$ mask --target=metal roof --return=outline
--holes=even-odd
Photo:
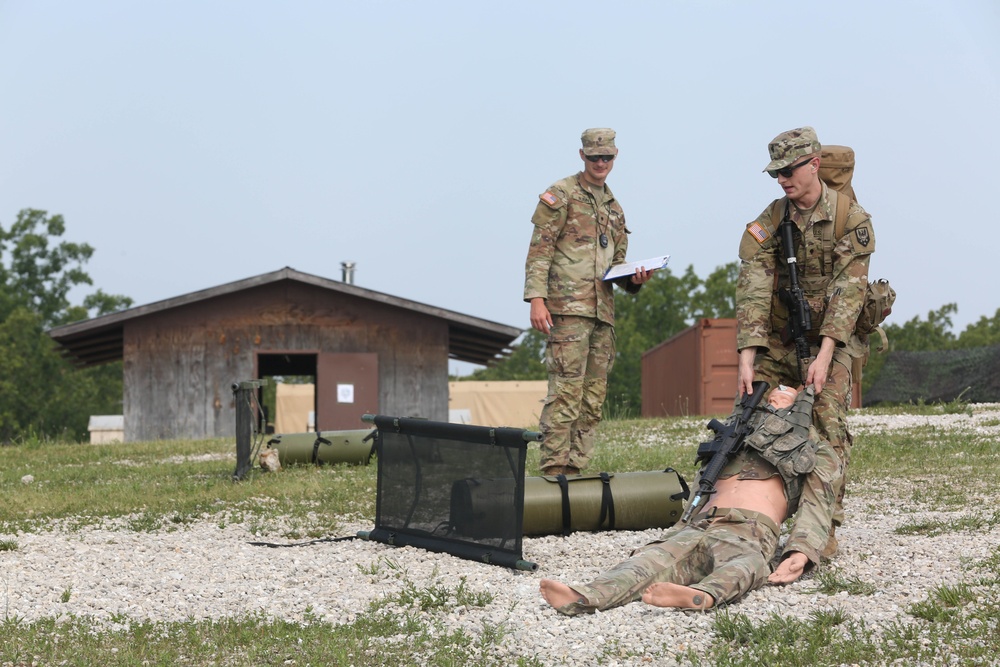
[[[125,323],[138,318],[252,288],[285,280],[298,282],[446,320],[449,328],[449,357],[456,360],[485,365],[497,358],[509,355],[511,343],[522,333],[521,329],[396,297],[343,282],[308,274],[286,267],[280,270],[97,317],[53,328],[48,333],[62,348],[62,355],[79,367],[87,367],[123,359],[123,332]]]

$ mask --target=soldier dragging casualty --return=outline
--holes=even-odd
[[[792,582],[820,560],[832,520],[835,499],[834,482],[842,473],[842,464],[833,448],[819,437],[810,423],[815,392],[811,386],[799,391],[781,385],[770,392],[768,406],[759,408],[750,419],[751,430],[742,447],[723,469],[706,509],[683,525],[674,526],[659,540],[636,550],[631,557],[585,585],[568,585],[548,578],[540,581],[540,592],[547,603],[566,616],[603,610],[640,600],[653,606],[700,609],[735,600],[766,583],[781,584]],[[776,552],[780,523],[795,515],[779,566],[771,573],[770,562]]]

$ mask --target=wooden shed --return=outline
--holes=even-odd
[[[520,329],[376,292],[343,282],[285,269],[52,329],[49,334],[63,349],[64,355],[81,367],[123,359],[125,441],[234,436],[235,429],[234,382],[284,375],[314,376],[317,430],[365,429],[359,417],[366,412],[448,421],[448,359],[484,364],[510,353],[509,345],[522,333]]]
[[[737,383],[738,354],[736,348],[736,320],[731,318],[713,319],[704,318],[644,353],[641,362],[641,379],[642,417],[730,414],[733,410]],[[856,381],[852,390],[852,408],[861,407],[861,385]]]

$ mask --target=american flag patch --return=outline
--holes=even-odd
[[[551,206],[554,206],[557,202],[557,198],[550,192],[547,191],[541,195],[540,194],[540,199]]]
[[[754,221],[747,226],[747,230],[751,236],[752,236],[760,243],[762,243],[768,239],[770,235],[767,230],[758,223],[759,222]]]

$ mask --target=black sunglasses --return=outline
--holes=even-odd
[[[796,169],[811,162],[813,158],[811,157],[805,161],[798,164],[775,170],[768,170],[768,174],[775,179],[779,176],[786,178],[790,178]]]
[[[601,160],[608,163],[612,162],[615,158],[615,155],[585,155],[587,160],[595,163]]]

